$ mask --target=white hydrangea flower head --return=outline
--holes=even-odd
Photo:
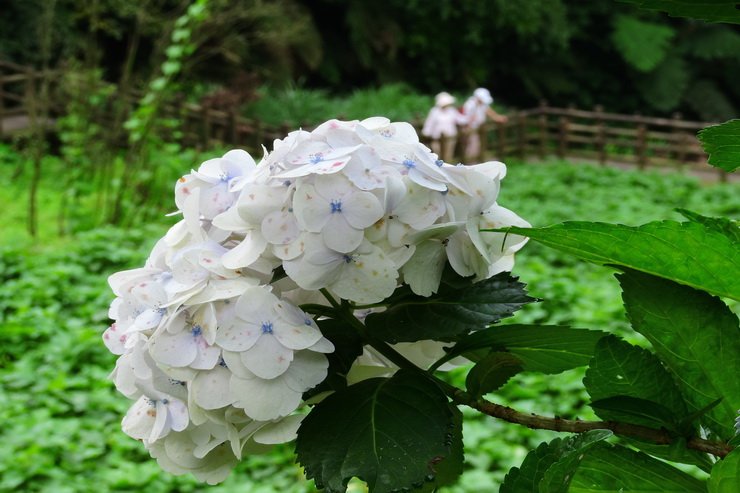
[[[497,161],[469,167],[446,164],[421,143],[412,125],[375,117],[360,121],[329,120],[311,132],[298,130],[275,142],[258,163],[245,150],[230,151],[220,158],[210,159],[178,180],[173,194],[181,218],[156,245],[144,267],[114,274],[108,280],[116,297],[108,311],[113,323],[103,334],[104,344],[119,357],[111,376],[118,390],[134,402],[123,420],[124,432],[142,441],[164,470],[177,474],[191,473],[206,483],[219,483],[245,454],[258,453],[295,438],[305,393],[326,380],[329,364],[326,355],[336,349],[300,305],[327,305],[326,292],[352,306],[380,304],[406,283],[416,295],[429,296],[437,292],[447,263],[460,275],[483,279],[513,267],[514,255],[527,241],[522,236],[481,233],[480,229],[529,225],[514,213],[496,203],[506,167]],[[351,383],[372,376],[391,375],[397,368],[368,347],[347,376]],[[421,366],[427,366],[444,353],[443,344],[433,341],[399,344],[396,349]]]

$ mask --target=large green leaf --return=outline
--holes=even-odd
[[[699,480],[663,462],[641,453],[620,446],[592,448],[586,453],[571,480],[568,493],[621,492],[706,493],[706,484]]]
[[[521,361],[524,370],[548,373],[557,373],[588,364],[592,356],[596,342],[607,334],[601,331],[571,328],[564,326],[509,325],[505,326],[495,326],[469,335],[460,340],[442,360],[447,361],[457,356],[483,349],[505,350],[513,354]]]
[[[602,404],[593,406],[598,416],[606,420],[623,421],[635,424],[653,427],[668,427],[672,424],[677,424],[688,415],[688,409],[679,389],[675,383],[671,374],[665,369],[656,356],[644,349],[633,346],[613,336],[608,336],[598,342],[592,359],[583,381],[584,385],[592,400]]]
[[[713,125],[705,128],[698,133],[699,140],[701,141],[705,151],[709,156],[709,164],[729,172],[736,170],[740,164],[740,119],[734,119],[718,125]]]
[[[570,467],[575,468],[579,457],[585,451],[594,446],[601,444],[604,440],[613,434],[607,430],[596,430],[564,439],[558,438],[548,443],[543,443],[529,453],[525,458],[520,467],[511,469],[507,474],[499,493],[530,493],[547,490],[542,490],[540,485],[547,472],[558,462],[563,461],[557,471],[562,471]]]
[[[691,221],[697,222],[702,224],[709,229],[716,231],[725,235],[735,243],[740,244],[740,226],[736,221],[723,217],[714,217],[704,216],[689,210],[679,208],[675,210]]]
[[[709,481],[709,493],[736,493],[740,487],[740,450],[735,450],[716,463],[712,469]]]
[[[622,286],[624,303],[633,328],[645,336],[651,343],[657,355],[673,374],[691,411],[699,410],[721,398],[721,402],[712,409],[701,420],[721,437],[727,439],[734,435],[733,422],[740,404],[740,329],[737,316],[719,299],[706,293],[659,278],[634,271],[628,271],[617,276]]]
[[[477,362],[477,363],[468,373],[466,380],[466,388],[471,395],[477,397],[496,390],[502,386],[514,375],[522,371],[522,362],[517,357],[510,353],[493,351]]]
[[[315,480],[317,487],[324,488],[329,492],[345,492],[348,480],[356,476],[366,481],[371,493],[393,492],[402,489],[420,489],[433,482],[448,483],[462,471],[462,465],[460,420],[456,408],[449,404],[444,392],[433,382],[419,372],[400,370],[392,378],[367,380],[334,393],[314,407],[299,427],[296,448],[299,463],[305,468],[306,476]]]
[[[636,227],[595,222],[567,222],[543,228],[526,228],[510,227],[509,231],[529,237],[538,242],[594,263],[615,265],[630,268],[665,278],[719,295],[740,300],[740,248],[730,237],[696,222],[659,221]]]
[[[471,331],[482,329],[488,325],[511,315],[524,305],[535,300],[526,294],[525,286],[506,271],[489,279],[473,284],[467,283],[462,287],[458,288],[448,284],[441,284],[439,294],[430,297],[410,296],[401,299],[384,312],[372,314],[367,317],[366,324],[374,336],[391,343],[408,342],[429,339],[450,341]]]
[[[685,17],[712,22],[717,22],[740,23],[740,12],[737,8],[738,2],[733,0],[621,0],[621,1],[635,4],[644,9],[661,11],[676,17]]]

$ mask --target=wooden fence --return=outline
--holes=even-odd
[[[542,103],[539,107],[510,114],[508,122],[503,124],[490,124],[484,129],[482,137],[487,156],[503,160],[509,157],[524,159],[535,157],[542,159],[553,156],[588,160],[603,164],[631,164],[643,169],[650,167],[667,167],[704,172],[717,172],[723,181],[727,174],[707,164],[707,156],[696,136],[698,131],[713,123],[682,120],[680,114],[674,114],[672,118],[663,118],[607,113],[600,106],[589,112],[573,108],[554,108]]]
[[[707,157],[696,138],[696,132],[712,123],[685,121],[677,114],[672,118],[662,118],[606,113],[599,106],[592,111],[569,108],[553,108],[543,103],[538,107],[509,114],[508,123],[487,123],[481,130],[483,155],[478,160],[493,158],[503,160],[513,157],[521,159],[556,157],[583,159],[602,163],[634,164],[642,169],[657,166],[704,171],[714,171],[706,162]],[[183,101],[173,101],[164,107],[163,114],[182,121],[180,132],[171,136],[185,145],[207,149],[219,144],[227,144],[255,150],[277,138],[282,138],[292,129],[290,125],[272,126],[241,116],[236,108],[224,110]],[[57,71],[40,72],[0,60],[0,138],[22,131],[30,124],[25,105],[34,98],[40,81],[46,76],[58,81],[61,73]],[[57,97],[56,104],[51,105],[53,115],[63,113],[62,98]],[[138,99],[136,94],[126,96],[132,108]],[[724,181],[727,174],[715,170]],[[419,130],[422,122],[412,122]],[[304,125],[303,129],[310,129],[310,125]]]

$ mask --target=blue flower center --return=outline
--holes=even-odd
[[[413,160],[409,159],[405,159],[402,163],[407,169],[411,169],[416,167],[416,162]]]
[[[202,332],[202,327],[198,325],[195,325],[192,330],[191,332],[192,332],[193,337],[197,337],[201,336]]]
[[[309,162],[313,164],[317,164],[323,161],[323,154],[321,153],[317,153],[315,154],[310,154],[309,157]]]
[[[263,334],[272,334],[273,332],[273,326],[272,322],[263,322],[261,326],[261,331],[262,329]]]
[[[344,256],[343,254],[343,259],[345,262],[346,263],[350,263],[353,261],[353,257],[349,255],[345,254]]]
[[[332,200],[330,204],[331,208],[331,213],[341,213],[342,211],[342,204],[341,200]]]
[[[443,160],[439,159],[435,161],[436,166],[441,167],[443,166],[444,162]]]

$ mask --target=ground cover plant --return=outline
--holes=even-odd
[[[116,397],[106,377],[114,359],[101,351],[99,336],[105,323],[108,298],[105,278],[113,271],[140,265],[154,238],[165,232],[164,220],[159,230],[107,229],[82,235],[78,240],[66,240],[59,252],[54,252],[54,233],[44,237],[50,245],[30,258],[14,247],[24,226],[20,223],[17,236],[3,236],[2,330],[5,342],[0,373],[4,395],[3,421],[11,424],[2,431],[2,490],[27,490],[87,491],[92,484],[101,485],[101,491],[145,488],[149,491],[191,491],[199,488],[192,478],[163,475],[140,447],[117,431],[126,403]],[[740,202],[737,183],[702,186],[695,179],[674,175],[647,174],[554,161],[545,165],[512,162],[501,200],[536,225],[546,225],[572,218],[638,224],[662,218],[678,219],[677,206],[712,215],[739,216]],[[566,324],[628,334],[628,325],[621,308],[616,281],[596,267],[534,244],[521,252],[515,272],[528,282],[530,294],[547,300],[524,308],[513,320],[522,323]],[[465,411],[466,470],[460,482],[449,490],[463,492],[495,490],[509,468],[520,464],[529,449],[556,433],[511,426],[496,419]],[[514,403],[520,410],[587,419],[595,416],[585,407],[588,397],[581,388],[582,370],[561,373],[548,382],[537,374],[518,374],[496,394],[501,403]],[[293,463],[292,452],[286,448],[273,455],[250,458],[222,485],[211,488],[215,491],[312,491],[312,486]],[[5,183],[3,202],[11,205],[22,201],[24,187]],[[464,384],[463,371],[451,375],[452,383]],[[53,198],[53,180],[49,180],[44,189]],[[54,213],[46,226],[54,232]],[[67,445],[71,442],[79,443],[72,452]],[[46,434],[47,440],[37,441],[37,435]]]

